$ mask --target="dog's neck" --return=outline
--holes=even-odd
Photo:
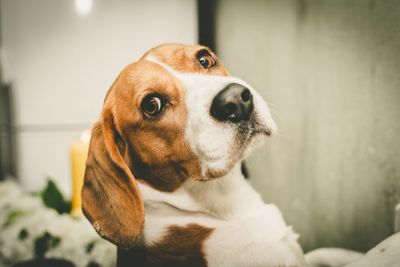
[[[233,217],[238,214],[242,214],[251,207],[262,205],[261,197],[254,190],[243,176],[241,172],[240,162],[227,174],[222,177],[208,181],[196,181],[192,179],[188,179],[182,186],[173,192],[161,192],[143,183],[140,184],[141,191],[147,212],[155,213],[165,211],[166,208],[174,210],[181,213],[204,213],[219,218],[226,218]]]

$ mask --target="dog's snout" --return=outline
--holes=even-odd
[[[233,83],[227,86],[215,96],[212,102],[211,108],[210,112],[213,117],[220,121],[229,121],[237,123],[241,121],[248,120],[254,108],[253,100],[253,96],[249,89],[239,84]]]

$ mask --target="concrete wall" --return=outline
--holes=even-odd
[[[1,10],[2,68],[5,80],[12,83],[15,97],[18,163],[18,177],[28,189],[33,190],[42,187],[48,176],[53,177],[66,193],[70,193],[69,145],[80,136],[81,131],[92,124],[99,116],[105,93],[122,68],[135,60],[148,49],[162,42],[174,42],[195,43],[197,39],[196,0],[173,0],[169,1],[157,0],[148,1],[132,0],[94,0],[92,11],[86,16],[79,15],[76,11],[72,0],[0,0]]]
[[[322,246],[339,246],[362,250],[370,248],[393,232],[394,206],[400,199],[400,1],[332,0],[297,0],[243,1],[219,0],[217,14],[217,46],[220,57],[233,74],[243,77],[260,90],[269,103],[280,130],[279,135],[268,141],[264,149],[257,152],[249,161],[252,182],[261,193],[266,201],[277,203],[282,210],[286,219],[301,235],[300,240],[306,250]]]

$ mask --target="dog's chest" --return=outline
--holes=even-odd
[[[155,263],[168,262],[174,266],[231,266],[250,266],[254,263],[267,264],[259,266],[275,266],[270,264],[275,264],[286,260],[291,264],[297,261],[298,248],[297,237],[285,224],[278,209],[272,205],[265,205],[258,209],[258,214],[249,214],[229,220],[224,220],[207,216],[202,213],[190,213],[184,214],[165,207],[165,213],[157,214],[147,213],[144,234],[145,245],[149,259]],[[281,257],[276,257],[281,253]]]
[[[264,204],[256,192],[255,192],[241,176],[235,184],[221,185],[223,189],[230,188],[226,192],[232,195],[216,194],[206,188],[196,188],[196,192],[203,192],[197,197],[187,193],[187,188],[170,194],[156,191],[146,186],[140,186],[145,206],[145,212],[144,243],[148,257],[154,262],[169,262],[171,266],[216,266],[220,267],[271,266],[302,266],[302,253],[297,241],[297,235],[286,225],[278,208],[270,204]]]

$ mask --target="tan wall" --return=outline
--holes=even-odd
[[[249,1],[219,0],[217,12],[217,46],[220,57],[233,74],[243,77],[256,87],[267,99],[280,129],[279,135],[268,141],[265,148],[255,154],[249,161],[253,184],[262,194],[266,201],[277,203],[282,210],[286,219],[301,235],[301,242],[306,250],[321,246],[340,246],[362,250],[369,248],[393,232],[394,206],[400,199],[400,1],[332,0],[291,1],[287,0]]]

